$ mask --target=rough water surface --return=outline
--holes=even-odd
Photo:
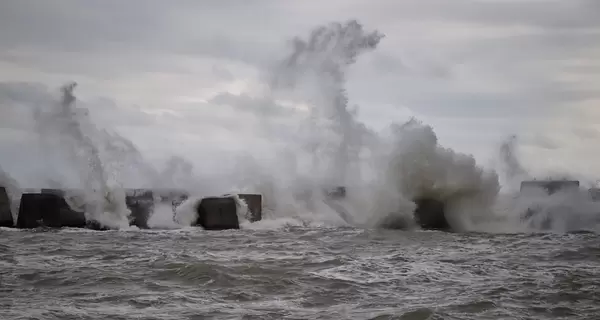
[[[0,229],[0,308],[3,319],[595,319],[600,313],[600,238],[593,233],[549,234],[494,234],[377,230],[345,228],[310,228],[290,227],[277,230],[245,230],[210,232],[198,229],[100,232],[75,229],[23,231]]]

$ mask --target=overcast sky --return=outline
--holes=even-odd
[[[385,35],[377,49],[361,55],[348,71],[347,87],[351,105],[359,105],[359,119],[375,131],[414,116],[433,127],[443,145],[474,155],[483,165],[491,165],[502,140],[513,133],[519,136],[519,154],[528,168],[535,172],[558,170],[596,175],[600,180],[600,154],[597,149],[600,139],[600,2],[595,0],[337,0],[319,1],[231,0],[227,1],[57,0],[52,1],[6,0],[0,2],[0,127],[0,160],[3,167],[11,168],[25,153],[17,144],[25,127],[18,105],[42,103],[57,94],[59,86],[68,81],[78,81],[77,96],[94,107],[91,111],[100,126],[116,130],[132,140],[150,157],[168,154],[187,155],[193,162],[201,158],[224,159],[214,154],[237,154],[252,139],[257,115],[277,114],[281,108],[261,100],[265,72],[289,53],[292,37],[306,38],[317,26],[357,19],[366,30],[377,30]]]

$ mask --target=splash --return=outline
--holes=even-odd
[[[313,153],[313,169],[323,173],[323,181],[332,185],[346,185],[350,176],[358,173],[350,166],[358,161],[358,157],[363,145],[364,126],[356,120],[358,110],[349,108],[345,86],[347,70],[360,55],[375,49],[384,35],[376,31],[366,32],[361,24],[354,19],[343,24],[335,23],[319,27],[312,31],[307,39],[295,38],[293,42],[293,49],[276,70],[271,87],[277,91],[294,91],[303,95],[300,97],[312,106],[309,111],[308,120],[304,125],[310,132],[303,151]]]
[[[296,148],[287,145],[285,151],[293,155],[293,159],[285,171],[264,170],[259,177],[262,181],[259,187],[267,199],[266,210],[271,217],[294,217],[304,221],[315,219],[323,221],[333,217],[328,213],[342,217],[346,223],[364,226],[409,229],[418,227],[413,212],[424,200],[440,204],[451,228],[456,231],[531,230],[539,230],[541,225],[523,220],[527,196],[518,196],[516,188],[509,189],[509,195],[499,195],[500,185],[498,173],[479,166],[473,157],[440,146],[432,128],[414,120],[402,124],[392,123],[388,134],[376,134],[359,121],[357,115],[358,109],[350,110],[344,86],[346,69],[363,53],[375,49],[383,37],[378,31],[366,32],[358,22],[351,21],[344,24],[335,23],[317,28],[305,39],[296,38],[291,52],[276,70],[272,87],[276,94],[294,97],[310,106],[308,115],[300,127],[307,128],[309,134],[303,137]],[[512,186],[530,177],[516,155],[517,137],[511,137],[499,149],[507,184]],[[319,191],[327,185],[348,185],[348,196],[334,205]],[[301,159],[312,158],[310,162],[301,170]],[[549,201],[545,207],[552,208]],[[306,213],[313,215],[308,220]]]
[[[384,36],[379,31],[366,31],[359,22],[352,20],[345,23],[335,23],[315,28],[306,39],[295,38],[292,50],[275,70],[271,86],[274,96],[292,97],[310,106],[308,114],[299,127],[306,128],[307,133],[294,149],[287,145],[287,151],[293,153],[295,162],[285,172],[263,173],[262,191],[268,199],[266,211],[282,213],[286,217],[309,213],[318,219],[369,226],[411,228],[416,227],[413,215],[416,200],[423,197],[433,198],[445,203],[450,215],[455,216],[454,228],[466,228],[467,218],[459,213],[468,209],[471,215],[478,215],[488,210],[498,191],[497,176],[478,167],[472,157],[455,153],[439,146],[432,129],[415,121],[392,125],[392,134],[388,136],[375,133],[358,120],[358,108],[350,108],[345,86],[345,75],[349,67],[363,54],[375,49]],[[344,201],[333,201],[324,196],[323,188],[345,185],[350,191]],[[299,168],[299,159],[313,158],[303,168]]]
[[[509,137],[504,141],[503,141],[499,149],[499,153],[501,164],[501,169],[504,174],[503,178],[506,184],[513,193],[516,189],[516,184],[521,181],[527,179],[531,179],[531,177],[522,164],[517,155],[517,148],[518,138],[515,134]]]
[[[101,140],[106,137],[88,120],[89,110],[82,108],[77,108],[75,104],[76,100],[73,92],[77,84],[73,83],[61,87],[62,95],[60,103],[53,106],[48,112],[38,111],[35,117],[43,148],[50,154],[57,156],[66,156],[79,181],[78,186],[82,188],[84,198],[86,219],[96,221],[102,225],[111,228],[127,228],[129,224],[128,216],[130,213],[125,204],[125,192],[117,174],[110,170],[121,165],[121,162],[113,161],[103,161],[101,154],[101,141],[110,146],[112,141],[123,141],[112,138]],[[64,189],[68,189],[64,183],[59,181]]]
[[[473,157],[455,152],[439,145],[433,129],[414,119],[404,124],[392,126],[386,143],[380,146],[382,149],[374,159],[376,193],[372,201],[373,224],[383,226],[399,226],[403,228],[414,226],[413,213],[416,208],[416,202],[421,199],[431,199],[444,203],[446,218],[453,230],[467,230],[483,215],[487,213],[494,202],[499,189],[499,184],[495,172],[485,170],[477,165]]]
[[[17,221],[18,214],[21,195],[22,195],[22,190],[19,185],[18,181],[13,178],[6,172],[0,167],[0,186],[5,188],[10,201],[10,208],[12,216],[13,222]]]
[[[384,35],[376,31],[368,32],[356,21],[352,20],[345,23],[334,23],[316,28],[306,39],[294,38],[292,50],[269,72],[268,86],[272,89],[264,100],[274,99],[271,104],[281,106],[283,101],[306,106],[309,110],[295,112],[285,120],[285,128],[290,131],[280,130],[276,135],[268,134],[267,140],[274,158],[261,158],[245,157],[235,169],[233,190],[262,193],[264,201],[263,219],[294,219],[304,226],[320,220],[336,225],[349,223],[339,214],[346,211],[343,204],[330,201],[324,194],[324,190],[336,186],[361,183],[361,154],[365,149],[365,137],[370,133],[363,124],[356,120],[357,109],[349,107],[345,87],[345,73],[359,56],[375,49]]]
[[[163,188],[182,189],[193,190],[198,188],[199,183],[194,174],[194,167],[192,163],[180,156],[171,156],[167,161],[164,170],[157,174],[157,178],[153,184],[157,188]]]
[[[517,154],[518,136],[511,136],[498,148],[507,192],[499,196],[493,207],[494,215],[478,226],[478,231],[495,232],[551,232],[596,231],[600,231],[600,203],[584,188],[577,187],[564,189],[557,192],[549,192],[541,188],[520,188],[521,182],[525,180],[535,180],[556,181],[575,180],[571,175],[552,172],[535,177],[525,169]]]

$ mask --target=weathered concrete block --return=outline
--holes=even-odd
[[[520,190],[522,192],[538,190],[543,190],[549,195],[550,195],[559,191],[573,191],[578,190],[580,185],[579,181],[575,180],[532,180],[530,181],[524,181],[521,183]]]
[[[249,220],[252,222],[260,221],[262,218],[262,195],[258,194],[238,194],[239,198],[245,201],[249,211],[250,211]]]
[[[239,229],[239,222],[237,214],[237,206],[234,198],[230,197],[210,197],[202,199],[196,206],[198,217],[196,224],[201,226],[205,229],[210,230]]]
[[[13,227],[14,225],[13,216],[12,218],[11,202],[5,187],[0,187],[0,227]]]
[[[60,192],[48,192],[39,194],[26,193],[22,195],[17,222],[17,228],[24,228],[51,227],[55,228],[68,227],[85,228],[87,224],[84,213],[75,211],[70,208],[63,197],[58,194]]]
[[[44,216],[58,216],[58,206],[55,202],[55,196],[50,194],[24,193],[21,198],[19,212],[17,220],[17,228],[36,228],[45,224],[43,220]]]
[[[325,193],[327,198],[332,199],[342,199],[346,197],[346,187],[342,186],[338,186],[326,190]]]
[[[65,199],[67,192],[77,193],[76,192],[82,193],[82,191],[72,190],[48,189],[42,189],[41,192],[43,194],[50,194],[59,197],[58,201],[59,209],[59,217],[60,219],[58,223],[55,227],[66,227],[81,228],[88,227],[89,224],[86,220],[84,211],[78,211],[73,208],[69,205]]]
[[[600,199],[600,188],[590,188],[588,191],[588,192],[590,196],[593,201],[599,201]]]
[[[42,188],[40,191],[40,193],[45,194],[54,194],[59,196],[64,197],[66,191],[60,189]]]
[[[126,191],[126,206],[130,209],[131,213],[130,220],[130,224],[145,229],[149,228],[148,223],[150,216],[153,211],[154,207],[154,195],[152,190],[146,189],[130,189]]]
[[[445,230],[449,230],[450,226],[445,216],[445,204],[441,201],[436,199],[428,198],[419,198],[414,201],[417,206],[414,213],[415,219],[418,224],[424,229]]]

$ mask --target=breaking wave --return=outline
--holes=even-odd
[[[151,228],[174,229],[191,225],[196,219],[195,207],[202,197],[237,192],[255,192],[263,195],[263,222],[249,223],[246,218],[247,205],[236,196],[242,228],[277,228],[285,226],[347,226],[419,229],[414,213],[421,202],[439,203],[443,210],[432,214],[443,214],[452,230],[498,232],[556,231],[560,232],[596,228],[598,205],[586,194],[525,195],[512,190],[508,193],[501,193],[500,177],[495,170],[483,168],[472,157],[441,146],[433,128],[415,119],[393,123],[383,132],[375,132],[359,120],[358,108],[350,107],[345,87],[345,76],[349,67],[362,55],[374,50],[385,36],[377,31],[366,31],[358,21],[322,26],[313,30],[307,38],[294,38],[292,51],[267,72],[265,103],[284,108],[284,102],[308,107],[292,109],[278,124],[265,118],[256,129],[257,137],[264,137],[270,153],[252,156],[244,153],[231,168],[224,164],[219,177],[194,173],[194,164],[181,157],[172,157],[163,171],[150,164],[131,141],[113,132],[95,127],[86,108],[76,106],[73,83],[63,87],[61,100],[32,112],[40,148],[50,156],[45,163],[49,171],[61,173],[40,183],[56,188],[78,188],[85,191],[72,206],[84,208],[87,217],[115,229],[127,228],[130,213],[125,203],[125,187],[137,185],[153,188],[182,188],[194,195],[173,211],[170,205],[157,204],[148,222]],[[499,149],[507,184],[530,177],[515,154],[516,140],[512,137]],[[0,183],[8,187],[14,207],[21,191],[16,181],[0,170]],[[329,191],[341,186],[346,187],[344,197],[330,197]],[[535,208],[533,215],[528,208]]]

